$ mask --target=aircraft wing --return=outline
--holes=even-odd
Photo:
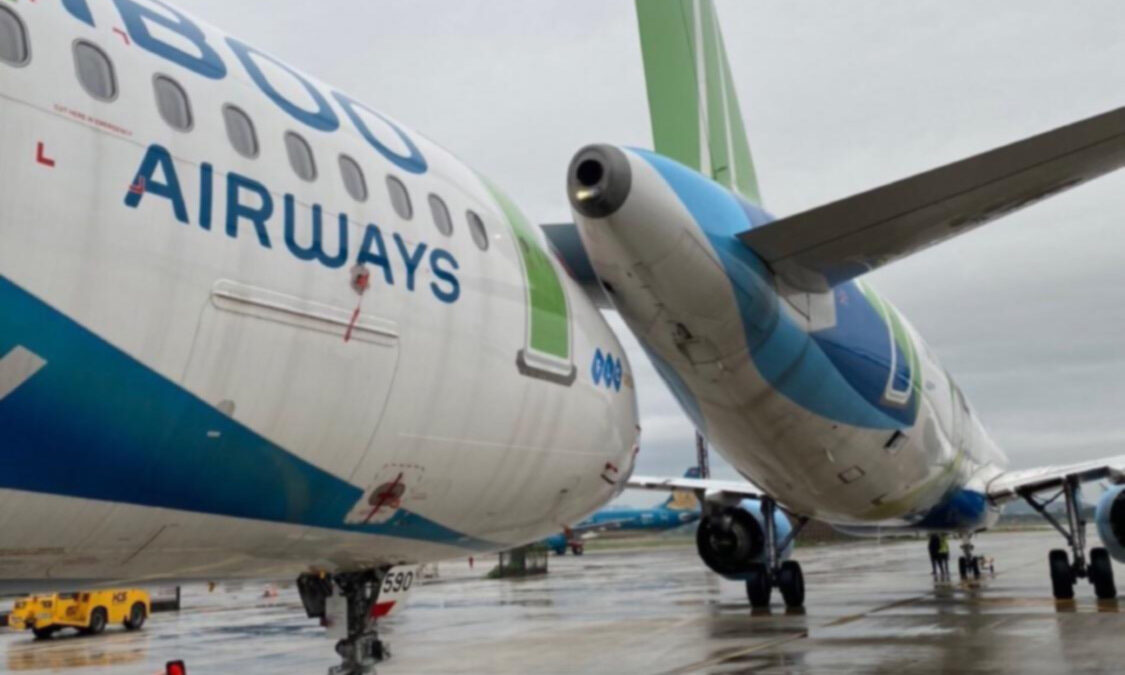
[[[1125,166],[1125,108],[1121,108],[792,216],[740,233],[739,238],[796,289],[820,293],[842,282],[977,227],[1023,207]]]
[[[1069,479],[1075,479],[1081,482],[1088,482],[1108,479],[1114,482],[1125,482],[1125,455],[1110,458],[1064,465],[1057,465],[1005,472],[990,481],[986,487],[987,496],[994,502],[1003,502],[1015,499],[1024,495],[1061,487]]]
[[[632,476],[626,486],[632,489],[641,489],[653,491],[667,491],[686,490],[700,492],[719,492],[751,498],[762,496],[762,491],[751,483],[743,481],[734,481],[694,478],[688,478]]]

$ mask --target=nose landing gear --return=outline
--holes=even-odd
[[[327,675],[362,675],[374,672],[375,665],[390,657],[390,652],[386,644],[379,639],[374,610],[383,581],[391,566],[330,575],[302,574],[297,581],[298,589],[308,617],[320,619],[325,626],[330,619],[328,611],[329,597],[341,596],[346,603],[346,636],[336,644],[336,650],[342,660],[341,665],[330,668]]]

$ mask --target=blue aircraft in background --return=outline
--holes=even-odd
[[[701,506],[695,494],[686,490],[672,492],[666,501],[652,508],[608,507],[601,509],[587,519],[560,533],[544,539],[543,543],[558,555],[565,555],[568,547],[576,556],[584,553],[584,539],[606,531],[662,532],[699,521],[701,514]],[[700,472],[697,467],[691,467],[684,474],[684,478],[700,478]]]

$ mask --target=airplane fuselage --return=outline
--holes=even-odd
[[[0,580],[62,579],[215,578],[436,560],[538,539],[584,517],[618,493],[632,468],[638,427],[633,381],[622,348],[598,312],[542,247],[531,226],[500,191],[440,147],[348,96],[163,4],[70,1],[4,6],[21,22],[29,44],[24,62],[0,62],[0,428]]]
[[[644,150],[623,150],[630,174],[630,194],[617,211],[604,218],[577,215],[583,242],[615,305],[692,421],[738,471],[794,512],[857,529],[876,526],[972,531],[992,523],[998,514],[984,496],[986,482],[1001,471],[1007,461],[983,429],[964,396],[908,320],[864,283],[845,282],[820,295],[788,289],[735,235],[771,221],[769,214],[686,166]]]

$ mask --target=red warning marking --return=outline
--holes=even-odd
[[[43,142],[38,142],[37,148],[36,161],[40,164],[50,167],[54,167],[56,163],[55,159],[48,158],[45,154],[45,147]]]
[[[127,46],[131,44],[130,38],[127,33],[123,30],[119,28],[114,28],[112,32],[119,34],[122,38],[124,42]]]
[[[344,339],[346,343],[350,341],[355,325],[356,326],[360,313],[360,308],[358,305],[354,311],[346,332]]]
[[[399,486],[404,474],[399,472],[393,482],[384,486],[373,495],[377,499],[372,510],[363,522],[368,523],[382,507],[397,501],[396,489]]]
[[[397,601],[387,601],[385,602],[378,602],[374,604],[371,610],[370,615],[371,618],[380,618],[385,616],[390,613],[396,602]]]

